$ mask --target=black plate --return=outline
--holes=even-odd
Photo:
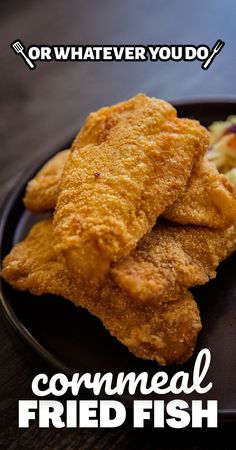
[[[17,334],[52,365],[58,370],[70,374],[77,372],[128,372],[133,371],[137,373],[146,371],[151,375],[159,369],[156,363],[143,360],[135,357],[123,346],[106,332],[99,320],[82,309],[74,307],[71,303],[63,299],[50,296],[35,297],[28,293],[22,293],[14,290],[3,281],[1,291],[1,300],[4,314]],[[200,349],[206,347],[210,349],[212,356],[212,360],[206,382],[213,381],[213,389],[206,395],[207,399],[218,399],[220,418],[224,420],[236,420],[236,351],[235,347],[236,337],[236,284],[235,273],[236,254],[219,266],[217,280],[212,281],[207,285],[193,290],[195,297],[198,301],[202,317],[203,329],[199,336],[198,343],[194,356],[183,367],[175,366],[164,368],[170,376],[181,369],[192,374],[195,357]],[[3,257],[7,254],[15,243],[24,238],[32,224],[42,218],[27,212],[24,208],[22,201],[26,183],[39,168],[38,166],[25,176],[7,201],[1,217],[1,253]],[[177,104],[179,115],[199,119],[204,125],[208,125],[215,120],[224,120],[228,115],[236,114],[236,100],[225,101],[199,101]],[[200,397],[196,395],[186,397],[182,395],[177,397],[185,398],[189,402]],[[133,399],[127,394],[121,398],[128,404]],[[173,396],[169,395],[164,398],[169,401]],[[70,144],[66,143],[65,148]]]

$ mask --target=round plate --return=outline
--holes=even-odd
[[[177,371],[182,370],[189,372],[191,377],[196,355],[201,348],[209,348],[212,355],[212,361],[205,383],[212,381],[213,387],[205,398],[218,400],[220,418],[226,420],[236,420],[236,351],[235,347],[236,337],[236,280],[235,275],[236,253],[219,267],[217,278],[206,285],[192,290],[199,305],[203,324],[203,329],[199,336],[197,347],[193,356],[184,366],[173,366],[162,369],[155,362],[145,361],[134,356],[122,345],[106,331],[100,321],[81,308],[77,308],[70,302],[58,297],[48,296],[37,297],[25,292],[17,292],[2,280],[1,289],[1,301],[4,313],[10,324],[20,337],[32,347],[39,354],[58,370],[70,375],[75,372],[83,373],[108,372],[141,372],[146,371],[151,375],[160,370],[165,370],[170,377]],[[22,180],[8,199],[2,212],[1,225],[1,254],[3,259],[14,244],[25,237],[33,223],[41,220],[44,216],[34,215],[25,210],[22,200],[25,188],[28,181],[40,167],[36,166]],[[229,115],[236,114],[236,99],[225,101],[199,101],[180,103],[176,104],[179,115],[200,120],[202,124],[207,125],[216,120],[224,120]],[[197,394],[191,395],[180,395],[176,397],[184,399],[190,404],[191,400],[201,398]],[[121,399],[129,405],[134,397],[126,394]],[[163,398],[167,401],[174,399],[174,395],[167,395]],[[68,142],[60,149],[70,146]],[[158,397],[153,395],[148,398],[154,399]],[[136,393],[135,398],[143,398]],[[54,153],[61,150],[57,148]]]

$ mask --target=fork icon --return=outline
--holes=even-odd
[[[12,41],[11,46],[12,48],[16,54],[21,54],[21,55],[30,69],[33,70],[34,70],[36,66],[35,65],[27,56],[24,51],[25,49],[25,48],[20,40],[18,40],[13,42]]]
[[[208,57],[204,62],[202,65],[202,68],[205,70],[207,70],[213,61],[213,60],[217,54],[221,51],[225,44],[223,41],[219,40],[218,40],[213,47],[211,51],[209,56]]]

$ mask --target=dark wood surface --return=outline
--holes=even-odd
[[[235,25],[236,5],[235,0],[200,0],[196,1],[182,0],[142,0],[65,1],[61,0],[21,1],[12,0],[1,4],[0,28],[1,44],[1,70],[0,79],[1,87],[0,120],[1,141],[0,154],[0,197],[1,203],[16,183],[25,169],[64,143],[79,127],[87,114],[103,105],[113,103],[131,96],[139,91],[167,99],[173,99],[236,96],[235,79],[235,48],[236,42]],[[29,429],[17,430],[17,399],[31,399],[31,380],[37,370],[32,360],[19,349],[9,329],[1,318],[0,333],[0,383],[1,423],[0,448],[19,449],[179,449],[209,449],[205,433],[200,431],[160,432],[149,430],[136,431],[126,428],[111,431],[93,430],[39,430],[35,424]],[[10,43],[18,37],[26,46],[34,44],[148,44],[205,43],[211,46],[218,39],[225,40],[226,46],[208,71],[203,71],[198,62],[190,63],[134,63],[130,62],[84,63],[38,63],[35,71],[29,71],[20,58],[10,50]],[[215,450],[235,448],[229,441],[229,428],[224,426],[217,430],[207,432],[212,439],[216,438]],[[44,363],[40,362],[40,371],[45,370]]]

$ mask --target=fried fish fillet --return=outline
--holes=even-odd
[[[213,164],[205,159],[196,167],[191,176],[185,192],[176,202],[164,211],[163,216],[168,219],[174,222],[186,225],[188,224],[204,226],[215,228],[226,228],[234,224],[236,220],[236,200],[234,195],[232,186],[224,175],[219,173]],[[69,149],[59,153],[45,164],[35,177],[28,183],[24,200],[25,205],[31,212],[46,212],[54,209],[56,205],[59,189],[60,180],[64,167],[66,161],[69,155]]]
[[[109,278],[103,287],[98,290],[83,291],[78,289],[75,283],[71,282],[69,271],[62,261],[58,260],[53,243],[53,232],[51,220],[47,220],[34,225],[27,238],[15,246],[4,260],[2,274],[3,278],[15,288],[21,290],[28,290],[36,295],[51,294],[62,296],[72,301],[75,305],[83,307],[100,319],[107,330],[137,356],[145,359],[156,360],[159,364],[164,365],[175,363],[183,363],[192,355],[198,334],[201,328],[201,322],[197,306],[190,292],[184,291],[177,301],[165,304],[158,307],[149,306],[132,300],[124,293]]]
[[[175,225],[168,223],[163,223],[154,227],[152,231],[141,239],[136,249],[129,255],[112,266],[111,273],[113,279],[118,286],[131,297],[142,302],[148,302],[154,304],[175,300],[181,294],[182,290],[198,285],[204,284],[216,275],[215,271],[220,262],[226,258],[236,250],[236,225],[224,230],[211,229],[204,227]]]
[[[131,99],[109,108],[104,108],[89,116],[88,120],[75,140],[63,172],[54,219],[56,246],[73,275],[86,282],[98,282],[104,280],[111,263],[130,253],[142,236],[154,226],[157,217],[183,193],[194,166],[203,156],[208,146],[209,139],[208,132],[196,121],[176,118],[176,109],[164,101],[139,95]],[[91,132],[91,128],[96,131],[96,136]],[[101,133],[97,132],[102,124]]]
[[[36,175],[32,180],[30,180],[27,186],[25,196],[23,200],[26,207],[31,211],[37,213],[43,213],[54,209],[55,207],[58,195],[60,182],[65,163],[68,158],[69,150],[65,150],[58,153],[47,162]]]
[[[199,225],[217,228],[226,228],[232,225],[236,222],[236,200],[233,187],[226,177],[218,172],[214,164],[203,158],[203,162],[194,169],[185,193],[177,199],[175,203],[165,210],[163,216],[171,221],[186,225],[187,224]]]

